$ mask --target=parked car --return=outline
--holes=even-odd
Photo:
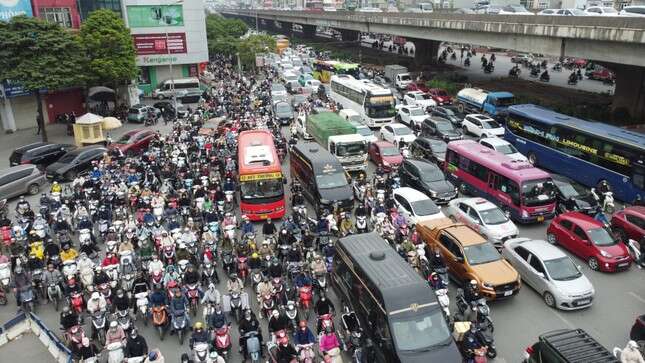
[[[98,161],[103,158],[103,154],[107,152],[106,147],[92,146],[81,147],[67,153],[56,162],[50,165],[46,169],[46,176],[48,180],[65,180],[70,181],[76,178],[77,175],[87,173],[92,167],[92,161]]]
[[[470,133],[476,136],[481,137],[493,137],[497,136],[500,137],[504,135],[504,128],[496,121],[488,116],[480,114],[468,114],[464,119],[462,126],[464,133]]]
[[[0,171],[0,199],[7,199],[25,194],[35,195],[39,193],[42,185],[46,183],[45,174],[35,165],[19,165],[17,166],[13,166],[7,169]]]
[[[161,111],[155,107],[141,104],[137,104],[130,107],[128,111],[127,118],[128,121],[131,122],[143,123],[147,117],[149,112],[152,112],[155,116],[155,118],[159,118],[161,114]]]
[[[172,102],[165,101],[161,101],[153,104],[153,106],[160,111],[162,115],[167,114],[175,115],[175,108]],[[188,111],[186,106],[181,103],[177,103],[177,107],[176,114],[178,118],[185,118],[189,116]]]
[[[355,121],[350,121],[350,122],[356,129],[356,133],[362,136],[368,144],[378,141],[377,137],[371,129],[363,124]]]
[[[645,207],[641,206],[630,206],[613,214],[611,221],[612,230],[614,231],[621,241],[627,242],[628,239],[630,239],[640,242],[645,235]]]
[[[431,96],[431,97],[436,103],[436,104],[440,106],[453,104],[452,103],[452,98],[445,90],[437,88],[432,88],[427,91],[427,94]]]
[[[413,129],[417,129],[421,124],[427,115],[422,107],[414,106],[403,106],[399,108],[395,120],[399,122],[404,124]]]
[[[409,145],[416,137],[410,128],[402,124],[395,123],[391,123],[385,125],[381,127],[380,134],[382,140],[388,141],[396,145],[399,145],[399,142],[402,141]]]
[[[440,139],[446,142],[463,139],[463,134],[457,129],[455,129],[452,123],[446,119],[431,116],[431,117],[425,119],[421,126],[421,134],[428,137],[432,137]]]
[[[414,142],[410,146],[410,152],[413,157],[428,162],[433,163],[442,168],[446,155],[447,145],[445,141],[424,137],[417,137]]]
[[[398,148],[390,142],[383,141],[371,142],[368,149],[369,158],[377,165],[387,172],[398,169],[398,168],[403,160],[403,157]]]
[[[403,98],[403,104],[410,106],[417,106],[425,108],[430,107],[435,107],[437,104],[432,98],[431,96],[423,92],[419,91],[412,91],[405,94]]]
[[[393,198],[399,212],[405,219],[407,224],[411,226],[415,225],[418,223],[435,219],[445,218],[439,207],[429,198],[422,193],[412,188],[402,187],[393,190]]]
[[[124,155],[131,156],[142,153],[148,146],[150,142],[155,136],[155,132],[148,129],[135,129],[125,133],[115,142],[111,143],[108,147],[109,150],[115,149],[119,149]]]
[[[465,115],[461,114],[456,107],[452,106],[436,106],[429,115],[440,117],[448,120],[456,127],[460,127],[462,123],[463,119]]]
[[[593,270],[598,270],[606,272],[614,272],[628,269],[632,262],[627,247],[616,239],[609,230],[604,227],[603,223],[587,215],[577,212],[568,212],[557,216],[553,219],[547,230],[547,241],[552,244],[558,244],[587,262],[588,266]]]
[[[38,142],[19,147],[14,150],[9,158],[9,162],[10,166],[15,166],[23,164],[31,164],[36,165],[43,169],[47,166],[56,161],[67,152],[77,148],[74,145],[53,143]]]
[[[479,143],[486,147],[501,153],[507,156],[515,161],[528,162],[528,159],[515,148],[512,144],[505,140],[497,137],[487,137],[479,140]]]
[[[577,211],[591,216],[595,215],[598,203],[588,189],[574,181],[564,176],[556,174],[551,174],[557,204],[556,209],[556,213],[563,213],[571,211]]]
[[[282,125],[288,125],[292,122],[294,117],[294,113],[292,107],[287,102],[283,101],[279,101],[274,104],[274,116],[278,121]]]
[[[433,164],[418,160],[410,159],[405,159],[399,169],[399,175],[401,179],[401,185],[411,187],[424,193],[430,197],[434,201],[439,204],[444,204],[457,197],[457,188],[449,181],[445,177],[440,168]]]
[[[619,16],[619,12],[612,7],[592,6],[591,6],[584,10],[590,16]]]
[[[498,15],[534,15],[534,13],[528,11],[524,6],[520,5],[505,5],[498,13]]]
[[[516,238],[520,232],[517,227],[501,209],[491,202],[483,198],[476,197],[474,198],[459,198],[451,200],[448,204],[447,215],[456,221],[462,222],[484,236],[500,250],[503,243],[509,239]]]
[[[619,15],[623,16],[640,17],[645,17],[645,6],[643,5],[633,5],[631,6],[625,6],[619,13]]]
[[[407,85],[407,91],[420,91],[426,93],[429,91],[429,88],[425,83],[421,82],[413,82]]]

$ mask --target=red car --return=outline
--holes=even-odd
[[[605,228],[602,223],[587,215],[577,212],[566,212],[553,219],[547,230],[547,241],[552,244],[559,244],[563,247],[587,262],[590,269],[608,272],[613,272],[628,269],[633,261],[626,246],[614,238],[610,231]]]
[[[392,143],[384,141],[378,141],[370,143],[368,152],[371,159],[376,165],[381,167],[385,172],[389,172],[398,168],[403,161],[403,157],[397,147]]]
[[[624,209],[613,214],[611,221],[611,225],[612,229],[619,237],[621,241],[626,242],[630,239],[640,242],[645,235],[645,207],[641,206],[632,206]]]
[[[438,105],[448,105],[452,104],[452,99],[448,93],[444,90],[443,89],[433,88],[434,89],[429,89],[427,92],[437,104]]]
[[[418,83],[412,83],[408,84],[407,89],[407,91],[421,91],[428,94],[429,88],[426,84],[421,82],[416,82]]]
[[[132,156],[140,153],[147,149],[148,145],[155,135],[154,131],[147,129],[135,129],[125,133],[118,141],[111,143],[108,147],[108,149],[120,149],[122,153],[128,156]]]

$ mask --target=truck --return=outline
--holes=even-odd
[[[457,98],[455,103],[460,113],[481,113],[489,115],[497,120],[503,119],[507,113],[507,108],[515,103],[515,99],[512,93],[502,91],[496,92],[490,92],[477,88],[464,88],[457,93]]]
[[[386,65],[384,68],[384,75],[386,80],[390,82],[398,89],[402,90],[406,89],[408,85],[413,81],[406,67],[399,65]]]
[[[367,166],[367,143],[364,137],[357,133],[357,128],[336,113],[329,111],[308,114],[306,121],[306,133],[310,136],[337,158],[345,170],[350,171],[365,171]]]

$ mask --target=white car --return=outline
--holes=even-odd
[[[396,120],[414,129],[422,123],[428,116],[423,108],[416,106],[402,106],[398,111],[396,118]]]
[[[489,138],[483,138],[479,140],[479,143],[484,146],[499,152],[509,157],[513,160],[518,161],[523,161],[527,162],[528,160],[525,156],[518,151],[514,146],[507,141],[503,139],[496,137]]]
[[[368,144],[374,142],[378,141],[377,137],[371,129],[363,124],[354,121],[350,121],[350,122],[356,129],[356,133],[362,136],[364,139]]]
[[[595,6],[591,6],[585,10],[586,13],[591,16],[619,16],[619,13],[614,8],[610,7]]]
[[[421,91],[410,91],[405,94],[403,100],[403,104],[409,106],[416,106],[424,108],[431,107],[436,107],[436,103],[431,96]]]
[[[533,240],[526,238],[515,238],[505,242],[501,253],[518,272],[525,283],[533,288],[542,298],[547,305],[553,308],[565,310],[573,310],[586,308],[592,305],[595,293],[594,287],[569,256],[556,247],[542,240]]]
[[[517,227],[501,209],[491,202],[483,198],[477,197],[472,198],[456,198],[449,202],[447,208],[446,212],[452,219],[466,224],[485,237],[498,248],[501,248],[502,243],[509,239],[517,237],[519,232]]]
[[[304,87],[308,87],[312,89],[312,92],[316,93],[319,89],[320,86],[321,88],[321,83],[319,80],[313,79],[311,80],[309,80],[305,81],[305,83]]]
[[[498,13],[498,15],[535,15],[535,14],[528,11],[524,6],[520,5],[505,5]]]
[[[645,17],[645,5],[635,5],[631,6],[625,6],[619,13],[619,15],[623,16],[640,17]]]
[[[380,131],[380,135],[382,140],[388,141],[396,145],[401,141],[403,141],[409,145],[411,143],[417,138],[410,128],[402,124],[396,123],[391,123],[385,125],[381,127]]]
[[[445,216],[440,209],[431,199],[421,192],[409,187],[401,187],[393,190],[393,197],[399,213],[406,219],[406,223],[411,226],[423,222],[436,219],[445,218]]]
[[[467,114],[462,123],[462,127],[465,134],[470,133],[481,138],[482,137],[500,137],[504,135],[504,128],[498,123],[493,119],[487,116],[479,114]]]

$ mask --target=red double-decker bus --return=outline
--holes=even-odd
[[[274,144],[273,135],[267,130],[249,130],[240,133],[238,143],[238,158],[240,193],[240,203],[241,213],[248,216],[250,220],[256,221],[268,218],[282,218],[285,213],[285,197],[281,164]]]

